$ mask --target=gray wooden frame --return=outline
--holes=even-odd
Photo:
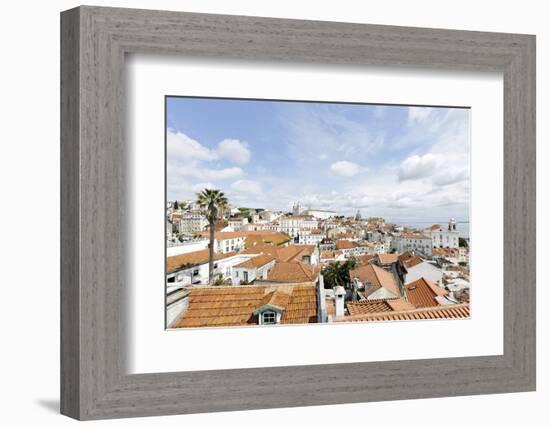
[[[84,6],[61,13],[61,413],[79,419],[94,419],[222,411],[525,391],[535,390],[535,36],[478,32],[157,11],[91,7]],[[412,66],[456,70],[490,70],[504,73],[504,355],[495,356],[301,366],[128,375],[125,370],[125,313],[126,265],[125,196],[126,182],[124,124],[124,57],[127,52],[176,54],[185,56],[267,60],[357,66],[365,65]]]

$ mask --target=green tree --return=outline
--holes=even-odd
[[[224,279],[222,275],[217,275],[216,278],[212,284],[214,286],[226,286],[230,284]]]
[[[333,288],[337,286],[341,286],[348,290],[351,286],[350,271],[356,268],[357,262],[355,258],[351,257],[344,262],[335,262],[330,264],[324,268],[322,272],[325,282],[326,288]]]
[[[462,247],[467,247],[469,246],[467,240],[462,237],[459,237],[459,246]]]
[[[222,191],[215,189],[204,189],[203,191],[197,194],[197,202],[205,212],[206,217],[209,223],[209,284],[212,285],[214,273],[214,239],[215,225],[216,221],[222,217],[224,209],[228,206],[228,200]]]
[[[178,210],[178,202],[177,200],[175,201],[173,206],[174,210]]]

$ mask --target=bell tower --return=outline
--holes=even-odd
[[[448,226],[448,230],[451,231],[456,231],[456,222],[454,218],[451,218],[449,221]]]

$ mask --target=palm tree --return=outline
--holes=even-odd
[[[330,264],[323,269],[322,274],[325,280],[325,286],[333,289],[338,286],[342,286],[343,284],[341,280],[341,270],[339,262],[335,262]]]
[[[357,264],[355,257],[351,257],[344,262],[335,262],[330,264],[323,269],[322,273],[327,283],[328,287],[333,288],[337,286],[341,286],[345,288],[345,289],[349,289],[351,284],[350,275],[350,271],[356,268]]]
[[[215,223],[223,214],[224,209],[228,206],[228,200],[222,191],[215,189],[204,189],[203,191],[197,194],[197,202],[205,211],[207,219],[209,223],[209,284],[212,285],[214,273],[214,241]]]

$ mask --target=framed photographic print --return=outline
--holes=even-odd
[[[535,390],[535,151],[535,36],[94,7],[80,7],[62,13],[62,94],[61,105],[62,215],[61,412],[77,420],[222,411]]]

